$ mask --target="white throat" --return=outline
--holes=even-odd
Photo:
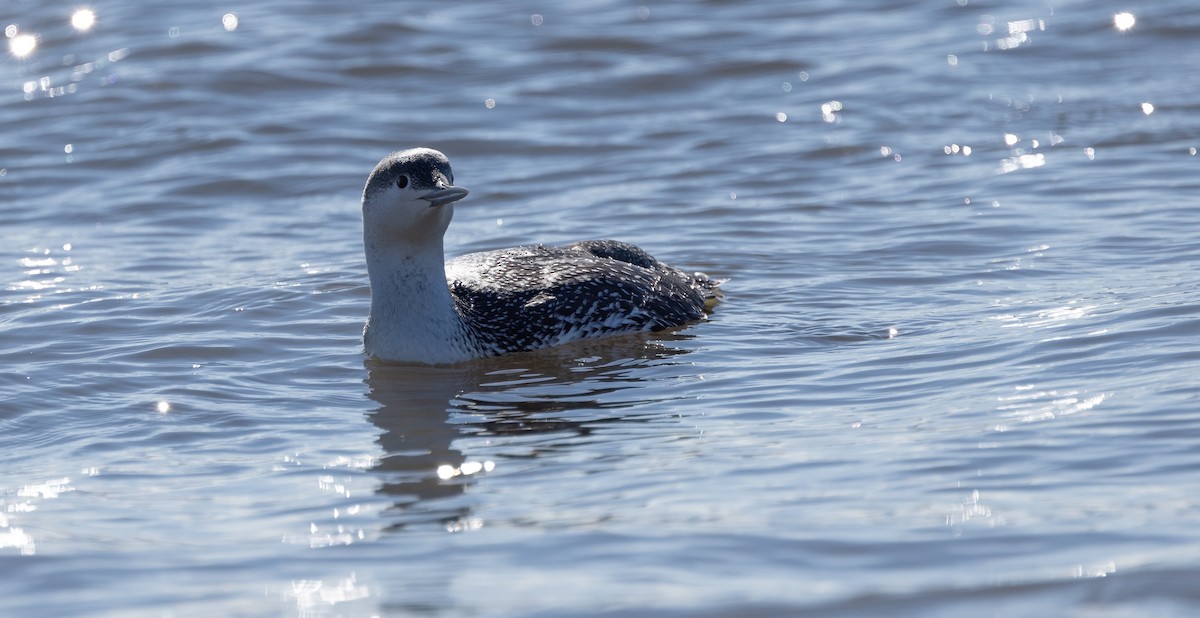
[[[371,309],[364,332],[364,346],[367,353],[383,360],[404,362],[445,363],[455,362],[473,357],[465,328],[456,310],[447,285],[444,262],[442,237],[426,238],[421,244],[386,242],[368,232],[363,235],[371,290]]]

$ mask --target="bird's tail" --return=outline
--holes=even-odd
[[[714,279],[702,272],[692,272],[692,287],[702,293],[704,300],[704,311],[711,312],[725,293],[719,287],[730,279]]]

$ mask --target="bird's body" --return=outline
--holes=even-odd
[[[363,195],[364,242],[372,291],[371,313],[364,331],[365,352],[382,360],[437,364],[553,346],[577,339],[673,327],[699,320],[719,295],[718,282],[701,273],[689,273],[667,266],[634,245],[610,240],[585,241],[563,246],[528,246],[473,253],[443,263],[443,236],[452,215],[453,202],[466,195],[466,190],[453,185],[449,163],[441,153],[427,149],[414,149],[391,154],[372,171]]]

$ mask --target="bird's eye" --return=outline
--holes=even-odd
[[[403,189],[407,187],[409,183],[409,178],[405,175],[401,175],[396,179],[396,184],[398,188]]]

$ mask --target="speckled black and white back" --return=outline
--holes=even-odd
[[[625,332],[656,330],[677,326],[704,318],[706,305],[716,297],[718,282],[701,273],[689,273],[664,265],[635,245],[611,240],[596,240],[555,247],[531,246],[469,254],[446,263],[447,280],[456,306],[478,351],[486,355],[548,347],[578,339]]]

